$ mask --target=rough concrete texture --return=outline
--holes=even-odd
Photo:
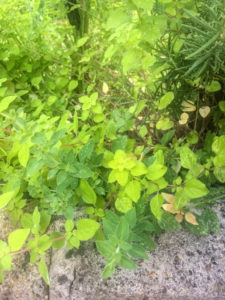
[[[225,202],[218,205],[216,210],[221,220],[221,232],[216,235],[198,237],[186,231],[182,230],[175,232],[167,232],[159,238],[157,251],[150,253],[150,261],[140,261],[138,270],[133,271],[117,270],[116,275],[104,282],[100,277],[104,265],[104,259],[100,257],[94,247],[93,243],[84,244],[81,249],[69,251],[65,248],[53,252],[50,270],[50,276],[52,283],[52,289],[50,287],[49,300],[58,300],[62,299],[75,300],[84,300],[92,298],[94,300],[113,299],[140,299],[145,300],[156,299],[225,299]]]
[[[88,299],[97,300],[115,300],[130,300],[139,299],[143,300],[180,299],[199,299],[197,300],[206,299],[225,299],[225,203],[222,202],[216,206],[216,210],[221,221],[221,232],[216,235],[198,237],[184,230],[173,232],[167,232],[159,238],[157,251],[149,253],[150,261],[139,261],[137,270],[129,271],[118,269],[116,274],[111,278],[104,282],[100,276],[104,266],[104,259],[97,252],[92,242],[84,243],[78,251],[76,249],[68,251],[65,247],[59,250],[53,250],[49,267],[50,277],[52,285],[48,290],[39,277],[35,279],[36,270],[32,272],[32,277],[28,273],[33,266],[26,269],[26,274],[28,281],[21,274],[21,267],[19,264],[16,270],[18,277],[13,284],[21,288],[9,290],[7,299],[7,289],[3,289],[4,285],[9,287],[9,283],[7,282],[0,286],[0,299],[8,300],[21,299],[26,300],[30,299],[67,300],[84,300]],[[54,223],[54,228],[58,230],[63,226],[64,222],[59,220]],[[32,292],[26,293],[27,290]],[[21,296],[24,290],[23,297]]]

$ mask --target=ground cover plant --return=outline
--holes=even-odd
[[[173,1],[169,0],[77,1],[26,0],[1,1],[0,29],[0,208],[2,213],[7,211],[19,228],[9,234],[8,239],[0,241],[0,279],[3,280],[3,271],[12,269],[12,257],[28,251],[31,263],[38,263],[40,272],[47,284],[50,284],[44,253],[51,247],[59,248],[66,244],[68,248],[79,248],[80,243],[94,238],[98,252],[106,258],[106,265],[102,274],[103,279],[112,276],[117,266],[127,269],[135,269],[139,259],[150,259],[145,251],[157,248],[154,239],[166,230],[177,230],[183,227],[195,234],[204,235],[218,232],[220,226],[218,218],[212,207],[225,197],[225,100],[224,96],[225,80],[225,12],[222,0],[195,1],[191,0]],[[65,216],[65,232],[48,232],[52,217]],[[83,211],[83,218],[77,218],[77,211]]]

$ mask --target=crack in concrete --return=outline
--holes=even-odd
[[[73,300],[71,298],[72,294],[71,296],[72,293],[72,290],[74,282],[76,279],[76,269],[74,266],[73,275],[73,279],[70,284],[69,291],[69,300]]]

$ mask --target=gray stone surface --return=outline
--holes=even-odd
[[[81,249],[69,251],[65,248],[53,252],[50,270],[50,276],[52,283],[52,287],[50,288],[49,299],[54,300],[66,299],[71,300],[82,300],[91,299],[95,300],[112,299],[141,299],[145,300],[149,299],[225,299],[225,209],[225,202],[218,205],[216,210],[221,220],[221,232],[216,235],[198,237],[184,230],[173,232],[168,232],[162,235],[158,242],[158,247],[155,252],[149,253],[150,261],[140,261],[138,270],[132,271],[127,271],[118,269],[116,275],[104,282],[100,277],[104,265],[104,259],[100,257],[94,247],[93,243],[84,244]]]
[[[15,270],[8,274],[4,283],[0,285],[0,300],[28,299],[53,300],[84,300],[88,299],[97,300],[124,300],[130,300],[139,299],[143,300],[180,299],[210,299],[225,299],[225,202],[217,205],[216,210],[221,220],[221,232],[216,235],[198,237],[184,230],[173,232],[167,232],[159,238],[157,251],[149,253],[150,261],[138,261],[138,270],[128,271],[118,269],[116,274],[110,279],[103,281],[100,276],[104,266],[104,259],[96,251],[93,242],[83,243],[79,250],[74,249],[69,251],[65,247],[59,250],[53,250],[49,262],[49,272],[52,285],[49,289],[40,278],[36,266],[30,265],[26,256],[22,255],[15,261]],[[64,222],[59,220],[53,224],[54,230],[62,229]],[[6,224],[0,219],[1,226]]]

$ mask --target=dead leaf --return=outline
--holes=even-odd
[[[175,196],[171,194],[165,193],[161,193],[165,201],[167,201],[167,202],[172,204],[173,203],[174,203]]]
[[[185,108],[181,109],[185,112],[192,112],[196,110],[196,108],[194,104],[192,103],[194,102],[188,101],[183,101],[182,104],[182,106]]]
[[[182,113],[180,117],[179,124],[182,125],[186,124],[189,118],[189,115],[186,113]]]
[[[109,90],[109,88],[107,84],[107,83],[104,82],[103,85],[102,90],[104,94],[107,94]]]
[[[185,220],[189,223],[193,225],[198,225],[197,220],[196,222],[196,218],[191,212],[187,212],[186,214],[185,212]]]
[[[179,214],[177,214],[176,217],[175,217],[178,223],[181,223],[183,219],[183,215]]]
[[[162,206],[164,210],[169,212],[173,214],[176,214],[180,212],[176,210],[175,211],[174,204],[166,204],[162,205]]]
[[[203,119],[204,118],[205,118],[209,115],[210,111],[210,107],[208,106],[204,106],[200,108],[199,111],[199,112]]]

